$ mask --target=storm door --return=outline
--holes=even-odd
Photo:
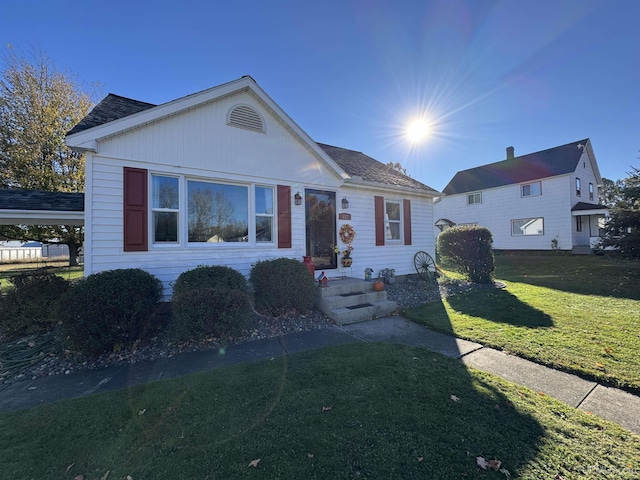
[[[336,256],[333,252],[333,247],[336,242],[336,211],[335,192],[315,190],[305,190],[306,245],[306,254],[312,257],[316,270],[336,268]]]

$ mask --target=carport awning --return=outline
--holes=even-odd
[[[0,188],[0,224],[5,225],[84,225],[84,194],[73,192],[50,192],[20,189]]]

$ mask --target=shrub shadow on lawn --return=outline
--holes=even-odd
[[[521,301],[507,290],[494,289],[466,292],[462,294],[449,297],[445,300],[457,312],[467,315],[481,318],[490,321],[531,328],[552,327],[554,323],[552,318],[545,313]]]

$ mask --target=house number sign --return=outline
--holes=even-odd
[[[351,220],[351,214],[349,213],[339,213],[339,220]]]

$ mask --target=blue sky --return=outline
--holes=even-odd
[[[514,146],[516,156],[590,137],[603,176],[614,180],[626,177],[632,166],[640,168],[640,0],[421,0],[326,0],[320,1],[260,0],[101,1],[83,0],[1,0],[0,5],[0,45],[4,51],[10,43],[19,53],[41,48],[60,69],[75,73],[83,83],[100,82],[105,96],[108,92],[153,103],[161,103],[249,75],[316,141],[361,151],[383,162],[400,161],[411,176],[441,191],[456,171],[504,159],[506,146]],[[408,121],[419,115],[426,115],[432,124],[430,136],[419,144],[410,143],[404,134]]]

